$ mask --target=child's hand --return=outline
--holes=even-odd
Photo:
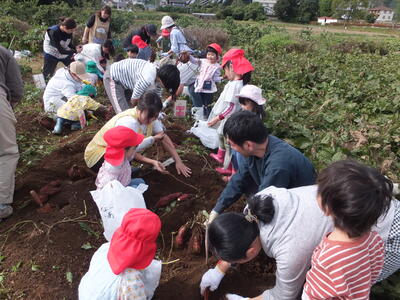
[[[155,141],[158,141],[163,139],[165,135],[165,132],[161,132],[153,136]]]
[[[164,174],[168,173],[168,172],[161,162],[154,160],[153,163],[154,168],[161,173]]]
[[[215,118],[211,120],[211,121],[206,124],[210,127],[211,127],[218,123],[220,121],[218,117],[215,117]]]

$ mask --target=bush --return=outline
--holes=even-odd
[[[228,34],[224,31],[218,28],[206,27],[191,26],[185,29],[185,34],[189,35],[194,38],[198,45],[200,49],[205,49],[209,44],[214,43],[218,43],[223,49],[227,49],[229,42],[229,38]]]
[[[289,45],[293,43],[293,41],[288,33],[284,32],[274,32],[269,34],[265,35],[258,41],[256,45],[257,45],[256,48],[258,48],[262,51],[266,51],[275,50],[273,51],[281,50],[285,50],[285,48]]]
[[[375,22],[377,18],[374,14],[370,13],[371,14],[367,14],[365,18],[366,22],[370,24],[376,23]]]
[[[274,6],[274,10],[277,16],[280,20],[290,22],[290,21],[294,21],[297,19],[298,13],[298,1],[296,0],[278,0]]]

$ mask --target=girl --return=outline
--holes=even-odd
[[[137,148],[137,152],[141,152],[153,145],[155,141],[161,141],[166,151],[170,153],[174,160],[177,172],[187,177],[191,175],[191,170],[184,164],[178,154],[174,145],[169,137],[165,134],[163,125],[158,117],[162,109],[162,103],[160,98],[156,92],[150,90],[143,94],[136,108],[129,109],[115,116],[104,125],[97,133],[86,147],[84,157],[87,166],[97,173],[103,162],[103,157],[107,145],[104,141],[103,137],[105,132],[109,129],[116,126],[124,126],[129,128],[138,133],[146,135],[146,137],[143,141]],[[136,153],[135,159],[147,163],[151,164],[160,172],[165,173],[165,169],[159,161],[153,160]]]
[[[103,165],[100,169],[95,182],[98,189],[102,189],[107,183],[117,179],[124,186],[128,186],[136,187],[140,184],[145,184],[144,180],[140,178],[131,178],[132,171],[130,162],[135,156],[136,147],[143,141],[144,137],[142,134],[138,134],[128,127],[120,126],[116,126],[106,131],[103,138],[107,145],[105,152]]]
[[[217,91],[216,82],[221,82],[220,70],[221,68],[218,62],[219,56],[223,53],[221,48],[218,44],[214,43],[207,46],[206,51],[206,59],[196,59],[190,56],[190,61],[195,64],[200,65],[200,71],[195,83],[195,92],[200,96],[203,110],[203,115],[204,119],[207,119],[210,113],[210,109],[209,106],[212,102],[213,94]]]
[[[80,47],[76,48],[75,47],[72,42],[72,35],[75,30],[77,26],[76,21],[70,18],[65,18],[63,17],[59,19],[61,23],[48,28],[46,32],[43,44],[44,58],[43,74],[45,79],[48,80],[52,77],[56,69],[56,67],[59,61],[63,62],[64,65],[67,66],[72,62],[72,58],[75,53],[80,49]]]
[[[107,40],[102,44],[90,43],[82,46],[81,52],[75,55],[74,59],[82,62],[86,64],[90,61],[94,61],[99,71],[104,75],[105,69],[104,64],[107,64],[107,61],[111,59],[111,57],[115,55],[115,50],[113,44],[111,40]]]
[[[104,44],[107,39],[111,39],[110,20],[111,22],[111,8],[108,6],[104,6],[97,12],[91,16],[87,22],[82,39],[83,44],[89,43]]]
[[[106,300],[125,299],[150,300],[153,296],[154,292],[158,285],[161,273],[161,262],[154,259],[157,248],[156,240],[161,228],[161,222],[158,216],[149,210],[142,208],[133,208],[124,217],[121,225],[114,233],[112,237],[111,242],[103,244],[94,254],[91,260],[88,272],[83,277],[80,282],[78,291],[80,300]]]
[[[216,170],[223,175],[227,175],[225,172],[231,161],[231,157],[230,148],[223,135],[223,128],[226,121],[233,113],[237,112],[240,108],[237,96],[244,85],[245,85],[250,81],[251,73],[254,69],[250,62],[244,57],[244,51],[240,49],[231,49],[223,56],[222,65],[226,76],[229,81],[225,86],[223,91],[214,106],[208,118],[208,126],[216,128],[218,132],[220,141],[217,155],[213,153],[209,155],[220,163],[223,163],[223,168],[217,168]]]
[[[327,233],[334,228],[332,220],[321,212],[317,200],[317,185],[290,189],[269,187],[250,198],[244,214],[234,213],[226,213],[219,215],[209,226],[209,239],[210,247],[217,258],[221,259],[216,268],[208,270],[203,276],[200,284],[201,294],[209,286],[211,291],[217,289],[224,275],[232,263],[245,263],[255,258],[262,249],[270,257],[276,259],[276,284],[272,289],[264,291],[262,295],[251,299],[291,300],[300,298],[302,288],[306,278],[306,274],[310,267],[313,251]],[[387,213],[381,216],[375,228],[387,245],[397,252],[386,253],[389,263],[383,267],[382,273],[387,277],[400,268],[400,264],[398,247],[400,238],[397,230],[400,219],[398,200],[393,199]],[[385,198],[386,203],[391,192],[391,185],[388,183],[380,186],[377,193],[376,186],[364,181],[360,182],[352,178],[348,184],[363,188],[363,195],[374,195]],[[226,299],[231,300],[250,299],[236,295],[228,295]],[[358,196],[352,192],[351,196]],[[362,223],[364,219],[357,219]]]

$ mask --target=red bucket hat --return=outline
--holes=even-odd
[[[144,137],[142,134],[139,134],[127,127],[123,126],[116,126],[106,131],[103,138],[107,145],[105,153],[104,158],[107,162],[114,166],[120,165],[124,159],[125,152],[125,148],[139,145],[143,141]]]
[[[162,36],[165,37],[169,37],[170,36],[170,32],[166,29],[163,29],[162,32]]]
[[[107,258],[113,273],[117,275],[124,271],[126,268],[145,269],[151,262],[155,255],[157,247],[156,240],[161,228],[161,222],[159,217],[149,210],[142,208],[135,208],[130,210],[124,217],[121,225],[114,233],[111,240]]]
[[[222,60],[222,68],[228,61],[232,61],[232,64],[234,72],[241,75],[254,70],[254,68],[251,64],[244,56],[244,50],[240,49],[233,48],[226,52]]]
[[[134,35],[136,36],[133,36],[131,43],[138,46],[138,48],[142,49],[148,46],[149,45],[142,40],[142,38],[138,35]]]
[[[210,44],[206,47],[210,47],[217,51],[217,52],[220,56],[222,54],[222,50],[221,46],[216,43],[211,43],[213,44]]]

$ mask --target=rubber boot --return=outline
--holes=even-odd
[[[224,160],[225,154],[226,151],[220,148],[218,148],[218,150],[217,154],[213,153],[210,154],[210,158],[211,157],[217,161],[217,162],[222,164]]]
[[[52,133],[55,134],[59,135],[63,133],[62,132],[64,121],[62,118],[57,118],[56,123],[55,125]]]
[[[224,175],[228,176],[232,175],[234,171],[233,168],[232,163],[230,163],[227,169],[223,168],[224,167],[219,167],[215,169],[216,171],[222,175]]]

